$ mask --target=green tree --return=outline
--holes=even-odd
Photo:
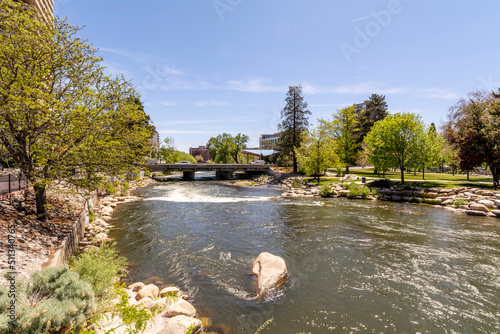
[[[425,126],[423,132],[419,138],[419,144],[420,148],[415,156],[413,160],[415,166],[422,169],[422,179],[425,180],[425,168],[433,166],[439,164],[440,155],[444,148],[445,141],[441,135],[437,134],[436,129],[433,122],[430,127],[425,132]]]
[[[239,133],[234,137],[232,138],[230,147],[229,151],[231,156],[238,165],[239,162],[239,157],[243,148],[245,148],[247,143],[249,139],[249,137],[250,136]]]
[[[372,94],[369,99],[364,101],[365,103],[365,108],[356,115],[356,119],[358,123],[357,131],[355,133],[355,139],[358,144],[362,143],[366,135],[369,133],[375,122],[379,121],[385,118],[388,114],[387,110],[388,106],[384,95]]]
[[[174,152],[176,151],[174,138],[170,137],[166,137],[163,141],[160,148],[160,155],[163,162],[168,163],[174,163]]]
[[[48,24],[40,21],[31,6],[26,7],[22,2],[5,0],[0,3],[0,62],[1,66],[0,77],[0,141],[14,161],[17,168],[30,180],[35,190],[38,219],[47,220],[46,197],[46,188],[54,180],[66,180],[84,189],[94,189],[103,181],[103,173],[120,173],[131,168],[132,163],[142,163],[150,151],[153,128],[148,117],[137,102],[137,94],[131,84],[122,77],[112,78],[104,74],[101,58],[96,55],[97,50],[76,35],[79,29],[57,19]]]
[[[246,147],[249,137],[246,135],[239,133],[234,137],[230,134],[224,133],[215,137],[211,137],[207,143],[207,147],[209,151],[210,155],[215,163],[228,163],[234,161],[235,163],[239,163],[239,156],[241,153],[242,148]]]
[[[305,133],[305,137],[300,147],[296,149],[297,160],[300,163],[307,174],[317,178],[318,185],[320,182],[320,176],[326,172],[328,168],[335,166],[338,162],[338,158],[334,150],[335,144],[333,140],[329,135],[325,127],[319,126]]]
[[[401,174],[401,182],[404,182],[404,170],[415,158],[421,148],[419,144],[424,131],[424,127],[420,117],[410,113],[395,113],[397,114],[387,116],[384,120],[375,123],[372,129],[365,139],[366,144],[370,150],[371,160],[374,164],[376,168],[387,168],[389,167],[400,168]]]
[[[490,93],[476,92],[470,93],[468,99],[460,99],[457,104],[450,109],[449,119],[445,126],[445,135],[452,145],[456,147],[460,161],[460,169],[469,171],[485,162],[489,167],[493,177],[494,184],[498,184],[500,175],[500,89],[497,94],[494,92]]]
[[[289,86],[289,90],[287,94],[285,107],[281,112],[281,117],[282,121],[278,126],[278,130],[282,131],[276,147],[283,159],[291,158],[293,167],[293,173],[297,173],[297,159],[295,149],[301,145],[302,134],[309,127],[308,117],[311,113],[307,108],[307,102],[303,102],[302,88],[299,84],[298,86]]]
[[[333,114],[333,121],[325,123],[331,132],[331,136],[336,140],[336,152],[339,158],[340,163],[346,166],[346,172],[349,172],[349,166],[355,164],[358,154],[358,146],[354,138],[354,135],[356,131],[356,117],[355,108],[354,105],[339,110]]]

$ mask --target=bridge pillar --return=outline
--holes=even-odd
[[[183,171],[183,180],[195,180],[195,172],[193,171]]]
[[[229,180],[234,178],[234,174],[233,171],[216,171],[216,179],[225,180]]]

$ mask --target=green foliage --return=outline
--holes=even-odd
[[[92,289],[90,284],[79,278],[78,274],[71,271],[66,267],[53,267],[40,271],[34,272],[26,284],[21,283],[16,286],[18,295],[16,309],[18,313],[16,325],[8,325],[7,306],[10,302],[8,295],[8,290],[5,286],[0,288],[0,332],[16,334],[49,333],[67,333],[72,327],[88,318],[97,310]]]
[[[66,180],[81,189],[92,190],[97,189],[101,182],[103,173],[121,173],[131,168],[133,162],[141,165],[151,150],[151,141],[154,129],[138,98],[138,94],[130,83],[121,76],[115,78],[107,74],[95,47],[78,37],[80,28],[71,26],[65,21],[54,19],[49,25],[39,18],[32,6],[26,7],[23,1],[2,0],[0,4],[0,62],[1,66],[0,85],[0,144],[8,150],[16,165],[34,186],[37,199],[37,213],[40,219],[46,219],[46,186],[55,180]]]
[[[360,194],[360,186],[355,183],[350,183],[352,184],[348,185],[349,192],[346,197],[352,199],[356,197]]]
[[[297,158],[298,163],[302,165],[301,169],[304,169],[307,174],[317,178],[318,185],[320,182],[320,176],[338,162],[338,158],[334,151],[335,146],[333,140],[329,138],[325,129],[320,127],[318,127],[306,133],[303,141],[300,147],[295,149],[295,153]]]
[[[300,188],[303,184],[302,180],[298,179],[293,179],[291,183],[291,186],[294,188]]]
[[[357,157],[358,145],[355,140],[354,136],[357,128],[355,108],[353,105],[339,110],[333,114],[333,120],[330,122],[322,121],[323,125],[330,133],[331,137],[335,139],[335,151],[338,156],[340,164],[345,165],[347,172],[349,165],[355,164]]]
[[[190,325],[187,329],[186,334],[194,334],[194,329],[195,331],[196,327],[194,323]]]
[[[485,93],[477,91],[469,94],[467,99],[460,99],[457,104],[450,109],[449,120],[445,127],[445,136],[456,150],[460,160],[459,165],[461,170],[468,171],[484,163],[488,165],[493,176],[493,182],[499,182],[500,176],[500,88],[497,92]]]
[[[320,187],[319,191],[319,195],[322,197],[330,197],[332,195],[332,191],[330,185],[328,184],[322,184]]]
[[[99,248],[92,248],[75,258],[71,258],[70,261],[74,271],[79,274],[82,279],[92,285],[96,297],[100,300],[109,299],[113,293],[113,285],[115,278],[121,276],[126,268],[126,260],[124,257],[120,257],[115,247],[116,243],[102,243]]]
[[[260,326],[255,333],[256,334],[260,333],[263,330],[270,324],[273,322],[273,317],[272,317],[269,319]]]
[[[429,199],[423,198],[422,201],[422,203],[433,205],[438,205],[441,203],[438,201],[433,199]]]
[[[355,134],[356,143],[361,144],[366,136],[369,133],[375,122],[379,121],[383,119],[387,116],[387,103],[385,100],[385,96],[376,94],[372,94],[369,99],[364,101],[365,103],[365,108],[360,112],[356,116],[357,126],[357,130]]]
[[[404,183],[404,171],[406,167],[412,164],[423,148],[420,144],[425,128],[420,117],[409,113],[397,113],[388,116],[381,121],[375,123],[372,129],[365,139],[366,144],[370,152],[369,159],[374,165],[376,169],[382,170],[386,170],[391,167],[400,168],[401,174],[401,182]]]
[[[303,138],[303,132],[307,130],[309,126],[308,117],[311,113],[307,108],[308,104],[304,100],[302,93],[302,87],[298,85],[296,86],[289,86],[289,90],[287,93],[286,104],[281,113],[282,122],[278,125],[278,129],[281,133],[276,148],[279,153],[282,160],[291,160],[293,167],[293,173],[297,173],[297,159],[295,149],[301,146]]]
[[[215,163],[230,163],[232,162],[239,163],[239,158],[242,148],[245,148],[249,138],[248,136],[240,133],[233,137],[231,134],[223,133],[215,137],[211,137],[207,143],[207,147],[209,151],[210,155]]]
[[[374,196],[376,199],[380,199],[382,197],[378,190],[377,189],[373,189],[371,190],[372,196]]]
[[[359,194],[362,198],[364,198],[368,197],[371,193],[370,189],[367,187],[360,187]]]
[[[453,205],[457,208],[461,206],[462,205],[467,205],[468,203],[468,201],[464,199],[460,198],[456,198],[458,199],[455,199]]]

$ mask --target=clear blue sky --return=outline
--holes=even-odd
[[[390,112],[417,112],[426,123],[442,124],[450,106],[469,92],[478,88],[491,90],[500,87],[500,46],[498,42],[500,1],[430,0],[339,1],[329,0],[116,0],[55,0],[56,16],[68,17],[70,24],[86,26],[80,34],[99,48],[105,64],[112,74],[122,73],[136,85],[162,139],[168,136],[174,137],[177,149],[187,151],[189,147],[204,145],[210,137],[223,132],[249,134],[251,147],[258,146],[259,133],[275,133],[289,85],[301,84],[312,115],[310,119],[314,125],[317,118],[327,118],[340,107],[364,101],[373,93],[385,94]]]

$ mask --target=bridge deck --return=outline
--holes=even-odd
[[[200,171],[263,171],[267,171],[270,167],[269,165],[235,164],[185,164],[181,165],[177,164],[148,164],[148,168],[152,171],[193,171],[191,172]]]

